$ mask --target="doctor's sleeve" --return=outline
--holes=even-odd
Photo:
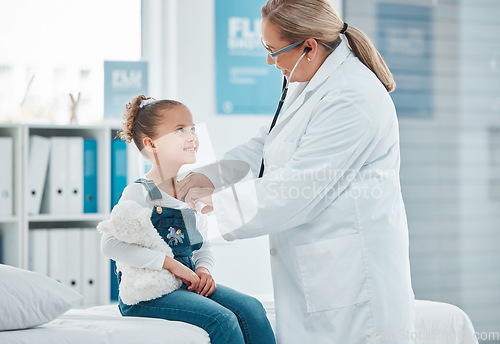
[[[294,154],[281,166],[264,174],[263,178],[237,183],[230,187],[217,189],[213,196],[214,210],[221,233],[226,240],[254,237],[281,231],[306,223],[323,211],[348,187],[350,182],[367,160],[376,145],[378,138],[377,131],[380,124],[375,122],[362,108],[349,98],[338,97],[321,101],[317,106]],[[301,191],[298,197],[290,196],[293,190]]]
[[[224,154],[222,160],[235,160],[244,162],[248,164],[253,176],[257,177],[260,171],[264,144],[269,130],[269,126],[261,126],[256,135],[244,143],[236,146]],[[198,172],[207,176],[211,181],[215,187],[219,187],[231,183],[232,177],[228,175],[221,176],[221,170],[217,163],[217,165],[212,165],[208,167],[202,167],[195,170],[192,172]],[[226,171],[222,173],[227,173],[227,168]]]

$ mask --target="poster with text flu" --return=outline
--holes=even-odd
[[[121,120],[126,104],[130,102],[134,97],[140,94],[148,95],[148,65],[147,61],[104,61],[104,119],[117,120]]]
[[[218,114],[273,114],[280,97],[282,76],[280,71],[273,66],[269,66],[266,61],[267,54],[261,43],[261,22],[260,9],[265,4],[266,0],[247,0],[243,1],[225,0],[215,0],[215,49],[216,71],[216,101]]]

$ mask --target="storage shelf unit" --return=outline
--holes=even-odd
[[[109,125],[89,126],[67,125],[63,126],[43,125],[14,124],[12,125],[0,125],[0,136],[13,138],[13,166],[6,166],[2,168],[12,168],[13,182],[13,215],[0,217],[0,242],[2,255],[0,263],[27,269],[29,258],[29,234],[30,230],[41,228],[93,228],[101,221],[109,217],[111,205],[111,142],[116,136],[117,128]],[[97,213],[89,213],[74,215],[58,215],[46,214],[32,215],[27,213],[28,205],[28,176],[29,138],[32,134],[47,137],[61,136],[68,137],[75,136],[95,139],[97,143]],[[104,304],[110,302],[110,267],[109,260],[100,255],[99,260],[99,303]]]

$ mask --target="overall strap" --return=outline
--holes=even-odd
[[[148,192],[149,197],[153,200],[163,199],[160,191],[157,187],[152,180],[148,180],[143,178],[140,178],[134,181],[137,183],[140,183],[145,187]]]

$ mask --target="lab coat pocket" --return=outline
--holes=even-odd
[[[341,308],[367,301],[368,297],[361,239],[359,233],[295,247],[304,290],[308,312],[314,312],[330,310]]]

